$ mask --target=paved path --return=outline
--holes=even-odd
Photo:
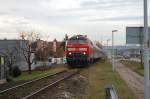
[[[130,88],[136,97],[136,99],[144,99],[144,78],[138,74],[134,72],[122,64],[120,63],[116,63],[117,67],[116,69],[119,74],[120,74],[121,78],[125,81],[126,85]]]

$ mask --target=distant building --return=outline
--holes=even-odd
[[[58,40],[54,39],[53,44],[53,48],[52,48],[54,53],[56,53],[57,49],[57,41]]]
[[[48,52],[48,43],[46,41],[38,39],[38,40],[33,43],[32,45],[32,49],[35,54],[35,58],[37,62],[38,61],[48,60],[48,55],[49,57]]]
[[[49,42],[42,40],[39,39],[37,40],[36,41],[32,43],[32,50],[35,54],[35,59],[37,62],[40,61],[49,61],[47,60],[51,57],[59,58],[64,56],[64,51],[62,46],[61,45],[62,42],[58,41],[55,39],[54,40]]]
[[[49,56],[51,56],[51,57],[59,58],[64,56],[64,50],[63,50],[63,47],[61,45],[62,42],[56,40],[56,41],[54,40],[54,41],[48,42],[48,50],[49,50],[48,52],[49,52]],[[56,43],[53,42],[55,41]],[[56,41],[57,41],[57,42]]]
[[[46,41],[38,39],[38,40],[33,43],[32,46],[33,51],[35,51],[42,50],[42,51],[46,48],[47,48],[48,45]]]
[[[140,56],[141,47],[139,46],[115,46],[114,49],[115,55],[127,56],[132,57],[136,57]],[[108,49],[111,53],[112,49],[112,46],[104,46],[105,49],[109,48]]]
[[[0,54],[6,56],[6,62],[7,66],[9,61],[10,61],[11,58],[13,61],[13,66],[17,66],[22,70],[27,70],[28,66],[26,65],[28,65],[25,60],[22,50],[22,48],[25,48],[28,41],[26,40],[8,40],[4,39],[6,40],[0,40]]]
[[[136,49],[132,48],[134,49],[130,49],[122,50],[121,52],[121,56],[122,54],[125,58],[126,56],[135,58],[140,56],[140,50],[142,50],[138,48]]]

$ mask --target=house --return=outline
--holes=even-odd
[[[28,66],[26,65],[28,65],[26,61],[23,53],[22,48],[26,48],[26,44],[29,42],[26,40],[18,40],[14,39],[10,40],[4,39],[5,40],[0,40],[0,54],[6,56],[6,61],[5,59],[7,66],[12,65],[13,68],[13,66],[17,66],[22,70],[27,70]],[[34,55],[33,56],[34,58]]]

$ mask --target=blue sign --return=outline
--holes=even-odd
[[[143,44],[144,34],[144,27],[126,27],[126,44]],[[149,39],[150,37],[150,26],[149,28]]]

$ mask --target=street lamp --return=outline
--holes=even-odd
[[[112,70],[114,71],[115,70],[114,59],[114,32],[117,32],[119,30],[112,30]]]

